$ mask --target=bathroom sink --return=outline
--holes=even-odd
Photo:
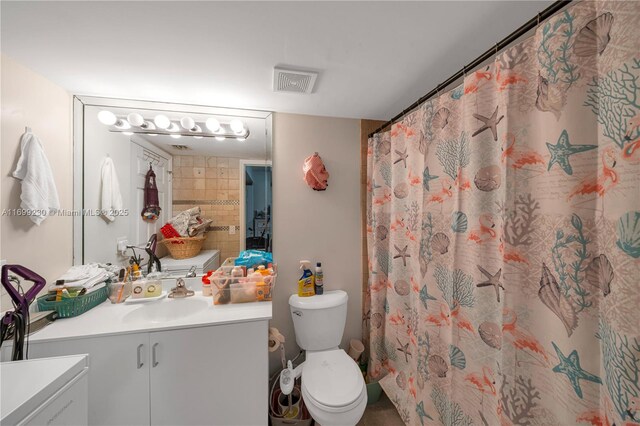
[[[124,316],[123,321],[129,323],[149,322],[154,323],[162,323],[185,318],[196,314],[207,308],[208,304],[205,300],[193,299],[174,299],[172,300],[166,300],[156,303],[151,303],[140,307]]]

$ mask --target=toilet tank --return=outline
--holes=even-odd
[[[321,295],[306,297],[301,297],[295,294],[290,297],[289,302],[297,344],[301,349],[313,351],[325,350],[338,347],[342,339],[346,321],[348,294],[341,290],[328,291]]]

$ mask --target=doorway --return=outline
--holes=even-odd
[[[241,235],[241,250],[257,250],[270,252],[272,248],[272,167],[270,161],[240,160],[241,207],[241,221],[240,225]]]

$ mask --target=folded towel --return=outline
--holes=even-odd
[[[54,213],[60,208],[58,195],[50,165],[40,140],[29,130],[23,134],[21,141],[21,154],[12,176],[22,181],[21,208],[29,211],[29,217],[36,225],[40,225],[49,214]]]
[[[73,266],[56,281],[64,281],[63,288],[91,288],[96,285],[104,282],[114,276],[114,272],[110,266],[103,266],[94,262],[94,264]]]
[[[102,165],[101,172],[101,204],[100,208],[102,212],[102,216],[106,221],[111,222],[115,221],[115,216],[110,213],[114,210],[121,210],[123,207],[122,197],[114,163],[110,157],[106,157]]]

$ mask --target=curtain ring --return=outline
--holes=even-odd
[[[463,77],[466,77],[466,65],[463,65]]]
[[[436,88],[436,96],[439,97],[439,90],[440,84],[438,84]]]
[[[497,58],[499,47],[498,49],[498,44],[500,43],[495,43],[495,55]]]
[[[537,17],[537,26],[541,25],[540,24],[540,12],[538,12]]]

